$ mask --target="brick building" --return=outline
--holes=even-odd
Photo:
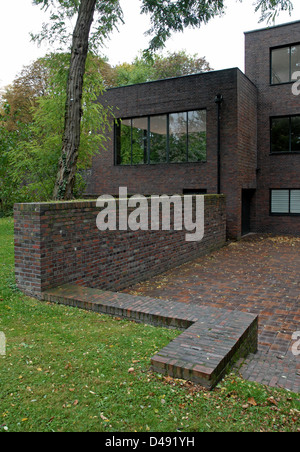
[[[292,90],[297,78],[294,73],[300,70],[300,21],[245,33],[245,49],[246,63],[245,74],[236,68],[210,72],[111,89],[100,100],[113,107],[116,120],[112,120],[112,127],[106,149],[94,158],[87,185],[87,196],[97,197],[102,194],[118,195],[119,187],[126,186],[130,194],[152,194],[221,193],[226,195],[227,209],[227,232],[229,237],[238,238],[249,231],[300,234],[300,96]]]

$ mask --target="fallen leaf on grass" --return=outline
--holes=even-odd
[[[276,406],[278,405],[277,401],[275,400],[273,396],[272,396],[267,399],[269,403],[270,403]]]
[[[257,406],[257,404],[254,398],[252,397],[248,399],[248,404],[253,406]]]
[[[109,418],[108,420],[101,412],[100,416],[103,421],[108,422],[109,422]]]

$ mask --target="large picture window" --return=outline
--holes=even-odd
[[[300,215],[300,189],[276,189],[271,191],[271,214],[294,215]]]
[[[294,45],[273,49],[271,51],[271,84],[277,84],[288,83],[293,81],[293,74],[298,71],[300,71],[300,44],[296,44],[298,45]]]
[[[297,116],[279,117],[271,119],[271,153],[281,153],[300,152],[300,115]]]
[[[171,163],[201,162],[206,161],[206,109],[186,112],[174,113],[162,115],[156,115],[139,118],[121,119],[117,120],[115,130],[115,143],[116,165],[129,165]]]
[[[153,164],[159,163],[163,163],[167,161],[167,156],[166,152],[167,146],[167,114],[162,116],[154,116],[149,118],[149,135],[148,133],[149,138],[150,156],[150,163]]]

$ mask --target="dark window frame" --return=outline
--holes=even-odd
[[[300,151],[296,151],[292,150],[292,118],[299,117],[300,119],[300,114],[296,115],[290,115],[274,116],[270,117],[270,155],[284,155],[286,154],[291,155],[296,154],[300,154]],[[272,144],[273,146],[272,139],[272,124],[273,120],[279,119],[283,119],[287,118],[290,119],[289,120],[289,149],[290,150],[277,152],[272,150]]]
[[[288,45],[283,45],[270,48],[270,85],[273,86],[279,86],[284,85],[291,84],[295,83],[296,80],[292,80],[292,67],[291,69],[292,63],[292,55],[290,50],[289,57],[289,81],[287,82],[280,82],[274,83],[272,82],[273,76],[272,72],[273,64],[273,60],[272,55],[273,57],[273,51],[286,48],[291,50],[292,47],[300,46],[300,42],[296,42]]]
[[[274,189],[271,189],[269,190],[270,194],[269,199],[269,212],[270,216],[277,216],[300,217],[300,213],[291,213],[291,192],[294,191],[299,191],[300,193],[300,188],[278,188]],[[272,192],[277,191],[282,191],[284,190],[289,191],[289,213],[272,212]]]
[[[188,136],[189,128],[188,113],[196,111],[201,111],[206,112],[206,120],[207,118],[207,108],[195,108],[190,110],[180,111],[175,111],[164,113],[159,113],[151,115],[147,115],[139,116],[116,118],[114,124],[114,165],[121,167],[130,167],[156,165],[164,165],[169,164],[173,165],[180,164],[202,164],[207,162],[207,140],[206,143],[206,159],[197,161],[189,161],[189,157]],[[147,118],[148,126],[148,135],[147,139],[148,143],[147,156],[147,162],[138,164],[132,163],[132,141],[131,144],[131,163],[124,164],[118,163],[118,148],[120,145],[120,136],[118,132],[120,130],[120,121],[124,120],[131,121],[131,134],[132,132],[132,121],[137,118]],[[177,113],[187,113],[187,146],[186,153],[187,159],[183,162],[173,162],[169,160],[170,155],[169,138],[170,133],[169,126],[169,119],[170,115]],[[150,119],[153,117],[157,117],[160,116],[166,116],[167,121],[166,142],[167,140],[166,153],[166,162],[151,163],[150,158]],[[207,127],[206,128],[206,140],[207,138]]]

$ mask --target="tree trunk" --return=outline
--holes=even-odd
[[[96,0],[81,0],[77,20],[73,35],[70,66],[68,80],[64,133],[61,158],[60,159],[57,177],[54,189],[53,198],[56,200],[72,200],[80,142],[80,135],[82,111],[82,103],[83,81],[88,50],[90,29],[92,24],[96,5]]]

